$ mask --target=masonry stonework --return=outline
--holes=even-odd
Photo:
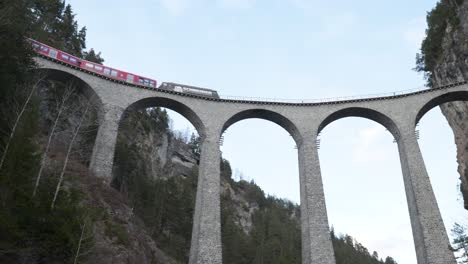
[[[455,259],[449,248],[449,242],[418,144],[414,136],[415,126],[422,116],[432,108],[442,103],[468,98],[468,84],[464,83],[402,95],[320,103],[295,103],[261,102],[207,98],[158,89],[150,90],[104,79],[86,72],[42,58],[36,58],[38,63],[42,69],[66,74],[77,78],[94,91],[94,95],[101,104],[100,125],[91,161],[90,170],[107,182],[111,181],[115,146],[120,120],[126,109],[137,107],[141,108],[155,106],[166,107],[178,112],[187,118],[196,128],[203,140],[196,202],[189,264],[221,264],[222,260],[220,216],[220,152],[218,141],[223,132],[236,122],[249,118],[260,118],[274,122],[284,128],[294,139],[298,147],[301,198],[302,264],[335,264],[330,235],[318,155],[315,140],[320,131],[329,124],[341,118],[349,116],[363,117],[377,122],[386,127],[397,141],[402,169],[418,264],[456,264]]]

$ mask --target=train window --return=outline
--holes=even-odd
[[[127,74],[127,82],[133,82],[134,76],[131,74]]]
[[[77,63],[77,60],[75,58],[71,57],[70,56],[70,61],[76,63]]]
[[[94,68],[93,64],[89,63],[86,63],[86,67],[90,68]]]
[[[64,59],[68,60],[69,58],[70,57],[64,54],[61,54],[61,57]]]
[[[104,74],[110,75],[110,69],[106,68],[104,68]]]
[[[142,84],[144,83],[144,79],[140,78],[139,79],[139,83]]]
[[[117,77],[117,71],[115,70],[111,70],[111,76],[116,77]]]
[[[103,67],[96,65],[95,64],[94,68],[99,71],[102,71],[103,69]]]
[[[40,45],[36,43],[32,43],[32,46],[37,49],[40,48]]]

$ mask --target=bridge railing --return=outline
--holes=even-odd
[[[276,98],[256,97],[236,96],[224,95],[220,95],[220,99],[243,101],[273,102],[276,103],[298,103],[296,104],[305,103],[321,103],[334,102],[356,100],[362,100],[376,98],[389,97],[387,98],[410,94],[419,93],[423,93],[452,87],[462,85],[468,83],[467,81],[460,82],[435,88],[428,88],[424,86],[421,86],[417,88],[397,91],[393,92],[380,93],[359,95],[346,96],[336,97],[323,98],[311,99],[294,99]]]

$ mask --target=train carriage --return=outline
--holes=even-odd
[[[29,39],[31,42],[33,49],[37,52],[45,56],[51,57],[52,58],[74,66],[80,67],[81,61],[83,61],[79,58],[62,51],[56,49],[44,44],[31,39]]]
[[[38,53],[64,63],[75,66],[87,71],[93,72],[104,77],[136,85],[148,87],[152,89],[158,88],[156,80],[130,73],[92,62],[82,59],[39,42],[32,39],[28,39],[31,43],[34,50]],[[169,82],[164,82],[159,88],[161,89],[183,93],[215,98],[219,98],[217,91],[209,89],[187,85]]]
[[[144,86],[152,88],[157,88],[157,81],[153,79],[140,76],[99,64],[84,60],[72,55],[49,46],[40,42],[28,38],[34,50],[40,54],[71,65],[82,68],[82,69],[93,72],[106,77],[133,84],[138,85]]]
[[[94,72],[107,77],[133,84],[151,87],[152,88],[157,88],[157,81],[152,79],[133,74],[123,71],[112,68],[99,64],[83,60],[81,66],[83,69]]]
[[[163,82],[160,88],[174,91],[176,92],[185,93],[197,95],[210,97],[219,98],[217,91],[205,88],[175,83],[169,82]]]

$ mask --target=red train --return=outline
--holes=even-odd
[[[119,70],[106,66],[98,64],[82,59],[59,50],[51,47],[47,45],[31,39],[29,39],[35,51],[43,55],[74,66],[79,67],[88,71],[91,71],[103,76],[125,82],[148,87],[153,88],[157,88],[157,81],[153,79],[148,78],[137,75]]]
[[[90,71],[105,77],[137,85],[139,85],[151,88],[157,88],[157,81],[155,80],[119,70],[106,66],[94,63],[69,54],[32,39],[27,39],[30,41],[33,48],[38,53],[62,62],[68,64]],[[169,90],[181,93],[193,94],[201,96],[219,98],[218,93],[214,90],[186,85],[173,83],[164,83],[158,88],[168,90]]]

